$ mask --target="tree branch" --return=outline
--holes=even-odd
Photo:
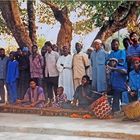
[[[32,40],[33,44],[37,44],[36,43],[37,38],[36,40],[37,36],[36,38],[36,32],[35,17],[35,13],[34,4],[34,0],[30,1],[32,0],[27,0],[27,6],[28,20],[28,26],[30,39]]]
[[[0,9],[3,17],[5,21],[8,28],[9,28],[17,42],[20,48],[26,47],[31,48],[32,44],[32,42],[30,38],[29,37],[28,31],[26,29],[21,18],[19,17],[21,17],[19,9],[17,2],[17,0],[12,0],[14,1],[0,1]]]
[[[57,5],[53,4],[47,0],[41,0],[41,2],[49,6],[51,6],[49,7],[53,10],[51,11],[59,11],[59,7]]]
[[[138,17],[137,11],[139,6],[140,6],[140,2],[139,1],[137,2],[128,1],[122,4],[118,7],[109,19],[108,21],[104,22],[104,23],[97,35],[93,41],[92,46],[93,44],[95,39],[97,39],[97,38],[102,40],[103,42],[108,38],[114,33],[119,30],[126,27],[128,22],[132,20],[136,20]],[[121,9],[124,8],[123,10]],[[125,7],[122,7],[123,6]]]
[[[66,21],[67,14],[68,12],[67,11],[67,7],[66,6],[61,9],[59,9],[59,7],[57,5],[53,4],[47,0],[42,0],[40,1],[44,3],[49,6],[50,6],[50,7],[52,10],[54,14],[54,16],[56,19],[57,20],[62,24]]]

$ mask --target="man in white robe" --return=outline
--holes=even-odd
[[[74,92],[73,80],[72,69],[72,62],[73,56],[69,54],[69,50],[67,46],[64,46],[63,49],[63,55],[59,57],[56,66],[57,64],[57,68],[59,72],[59,80],[58,85],[63,87],[64,88],[64,92],[67,96],[67,98],[70,102],[73,98]]]

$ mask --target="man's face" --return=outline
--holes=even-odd
[[[82,85],[84,85],[88,84],[88,82],[86,78],[82,78],[82,82],[81,80]]]
[[[38,48],[35,46],[32,47],[32,52],[35,53],[38,51]]]
[[[134,68],[135,70],[139,70],[140,68],[140,61],[139,60],[135,60],[134,63]]]
[[[33,89],[35,89],[36,85],[37,84],[33,81],[30,82],[30,87]]]
[[[75,47],[75,48],[78,54],[82,49],[82,46],[79,44],[78,43]]]
[[[50,53],[51,53],[52,49],[51,46],[47,46],[47,52]]]
[[[57,95],[59,95],[60,96],[63,92],[63,88],[57,88]]]
[[[17,52],[18,56],[21,56],[22,54],[22,52],[20,48]]]
[[[131,42],[135,42],[133,43],[138,42],[138,35],[137,34],[133,34],[130,39],[133,41]]]
[[[9,57],[12,61],[14,59],[14,55],[15,54],[11,53],[10,52]]]
[[[95,42],[94,45],[94,47],[96,51],[100,49],[101,47],[101,43],[97,42]]]
[[[68,48],[69,47],[65,46],[63,48],[63,54],[66,55],[67,55],[69,51],[68,52]]]
[[[2,53],[0,53],[2,57],[3,56],[5,55],[5,50],[1,50],[0,52]]]
[[[44,47],[41,49],[41,54],[44,55],[46,55],[44,54],[48,51],[47,50],[46,46],[42,46]]]
[[[119,42],[117,41],[115,41],[111,43],[111,46],[112,50],[117,51],[119,48]]]
[[[117,63],[115,60],[111,60],[111,62],[110,60],[108,65],[112,67],[114,67],[118,64]]]
[[[58,50],[58,46],[54,45],[53,46],[53,50],[57,52]]]
[[[28,54],[28,52],[26,51],[24,51],[22,52],[23,56],[29,55]]]

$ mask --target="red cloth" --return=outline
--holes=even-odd
[[[139,61],[140,61],[140,58],[138,57],[133,57],[132,60],[132,62]]]

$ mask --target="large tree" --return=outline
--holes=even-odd
[[[36,36],[32,34],[36,33],[35,32],[33,28],[35,27],[34,23],[33,19],[34,21],[34,19],[33,2],[30,2],[28,1],[29,6],[27,7],[30,7],[30,11],[28,8],[28,12],[30,12],[29,17],[29,31],[26,27],[22,19],[21,20],[21,15],[18,2],[16,1],[18,0],[14,0],[10,1],[8,0],[4,1],[6,0],[1,0],[0,3],[0,8],[3,18],[4,19],[7,26],[16,40],[20,48],[27,47],[31,49],[31,47],[35,41],[33,40],[32,36]]]

